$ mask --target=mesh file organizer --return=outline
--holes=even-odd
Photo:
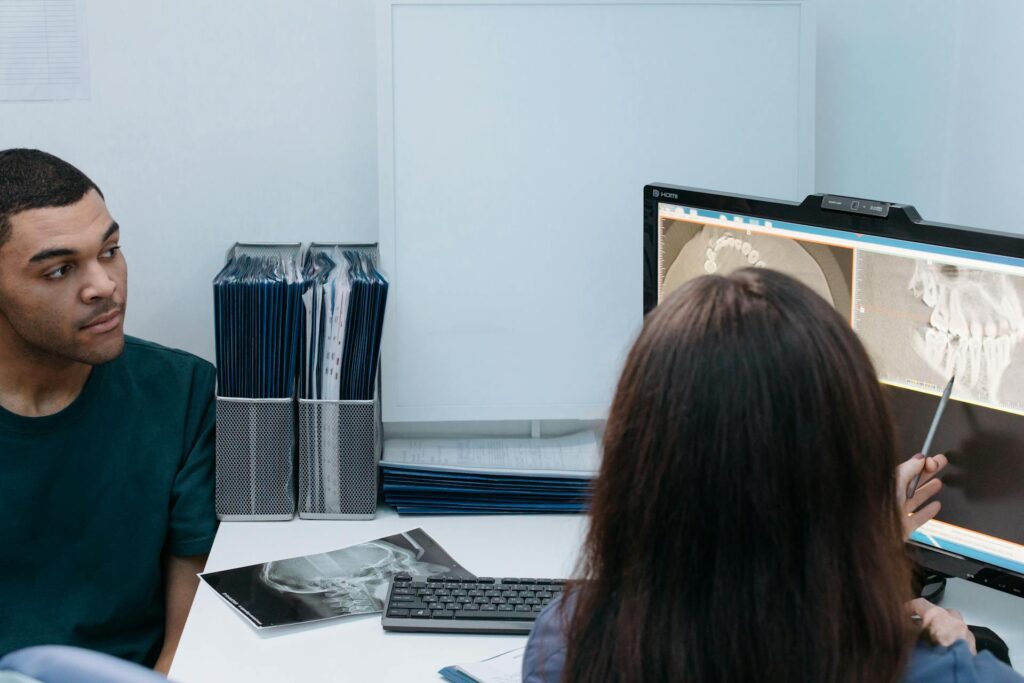
[[[216,511],[219,519],[229,521],[263,521],[292,519],[296,508],[295,485],[295,404],[293,399],[246,399],[218,397],[216,425]]]
[[[225,386],[241,386],[223,374],[240,365],[238,355],[263,353],[265,357],[254,365],[258,370],[275,371],[276,388],[270,392],[271,398],[252,398],[243,394],[258,386],[250,381],[238,396],[218,395],[216,421],[216,482],[215,509],[219,519],[229,521],[287,520],[294,517],[296,509],[296,409],[294,393],[294,356],[298,348],[288,351],[280,336],[256,334],[229,318],[224,299],[217,298],[218,392],[223,394]],[[229,252],[228,261],[241,257],[279,257],[299,261],[301,244],[246,244],[238,243]],[[267,304],[261,309],[269,321],[276,321],[290,304],[280,300],[277,307]],[[281,356],[274,365],[268,359],[276,353]],[[215,297],[224,296],[217,289],[219,282],[215,279]],[[259,389],[267,396],[269,382]],[[251,314],[245,322],[254,323]]]
[[[378,467],[381,449],[381,416],[379,396],[379,381],[375,381],[375,398],[371,400],[347,400],[299,399],[299,473],[298,514],[301,519],[372,519],[375,515],[378,496]],[[375,245],[339,245],[311,244],[309,250],[314,253],[340,246],[347,250],[367,254],[376,265],[377,250]]]

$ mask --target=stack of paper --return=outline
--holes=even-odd
[[[216,353],[219,395],[225,397],[258,398],[287,398],[293,396],[294,380],[301,331],[299,314],[303,284],[299,275],[296,255],[281,253],[255,255],[237,254],[230,259],[214,280]]]
[[[384,314],[389,283],[374,266],[368,255],[338,247],[327,251],[320,250],[307,252],[303,273],[308,285],[302,296],[305,320],[300,379],[300,394],[301,398],[331,400],[373,400]]]
[[[401,514],[493,514],[516,513],[566,513],[583,511],[587,505],[591,481],[597,470],[599,459],[598,439],[592,430],[558,438],[452,439],[390,439],[385,442],[381,465],[385,500]]]
[[[449,666],[442,669],[438,672],[444,679],[453,683],[521,683],[523,659],[525,648],[519,648],[505,652],[482,661]]]

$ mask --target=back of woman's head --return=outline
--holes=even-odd
[[[590,531],[569,636],[566,681],[886,681],[898,679],[907,653],[909,623],[901,608],[910,591],[894,479],[896,460],[891,422],[869,358],[848,324],[823,299],[792,278],[766,269],[748,269],[727,277],[708,276],[687,283],[651,312],[627,360],[605,429],[603,465],[595,487]]]

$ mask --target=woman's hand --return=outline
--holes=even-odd
[[[972,632],[968,628],[961,614],[955,610],[947,610],[933,604],[923,598],[916,598],[909,603],[913,616],[919,617],[922,629],[934,643],[944,646],[950,646],[959,640],[965,640],[972,654],[977,654],[975,638]]]
[[[905,537],[909,538],[912,532],[937,515],[942,506],[938,501],[927,502],[941,490],[942,482],[934,477],[949,463],[944,455],[926,457],[919,453],[898,466],[897,477],[898,498],[902,514]],[[907,489],[914,476],[920,472],[920,477],[916,491],[913,497],[907,500]]]

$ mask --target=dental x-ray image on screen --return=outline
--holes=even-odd
[[[851,292],[852,250],[826,245],[774,236],[748,229],[723,227],[688,220],[664,219],[662,223],[662,298],[685,282],[702,275],[715,273],[725,275],[744,267],[772,268],[786,272],[800,280],[836,307],[848,319],[851,311]]]
[[[812,196],[798,204],[659,185],[648,189],[645,201],[645,310],[657,304],[685,281],[707,274],[726,275],[742,267],[772,268],[801,280],[845,315],[867,349],[886,392],[894,420],[900,456],[907,459],[922,449],[943,389],[955,374],[951,398],[936,432],[930,454],[944,453],[950,462],[942,474],[939,514],[910,537],[929,568],[1024,594],[1024,257],[1024,237],[926,223],[912,208],[871,202],[872,216],[828,210],[822,196]]]
[[[419,577],[438,575],[466,578],[474,576],[460,565],[423,530],[416,529],[330,552],[290,558],[205,574],[200,577],[253,624],[260,628],[282,626],[345,616],[382,611],[391,578],[400,572]]]
[[[934,260],[866,252],[861,254],[856,263],[857,299],[853,324],[872,355],[881,380],[898,384],[922,383],[941,388],[955,374],[952,397],[988,406],[1024,413],[1024,315],[1024,279],[1001,272]]]

